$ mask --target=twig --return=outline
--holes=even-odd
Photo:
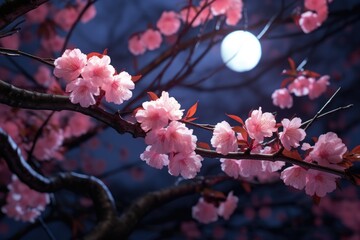
[[[311,125],[318,117],[321,113],[332,100],[340,90],[342,88],[338,88],[336,91],[323,106],[315,115],[307,124],[304,128],[305,132]]]
[[[54,60],[50,58],[44,58],[38,57],[22,51],[14,49],[9,49],[0,47],[0,54],[1,54],[12,57],[13,56],[25,56],[27,57],[35,60],[45,64],[49,66],[54,67],[54,63],[53,65]]]
[[[46,233],[48,235],[49,239],[54,240],[56,240],[55,236],[53,234],[50,229],[44,221],[41,215],[38,219],[42,227]]]

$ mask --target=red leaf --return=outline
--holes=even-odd
[[[190,107],[186,114],[185,119],[190,118],[195,114],[197,110],[198,102],[195,103],[195,104]]]
[[[184,121],[189,122],[191,122],[199,118],[189,118]]]
[[[157,93],[151,92],[147,92],[147,94],[148,94],[150,99],[154,101],[158,99],[159,97],[155,94]]]
[[[103,55],[107,55],[108,51],[108,50],[109,49],[105,48],[102,54]]]
[[[360,154],[360,145],[359,145],[355,147],[351,150],[352,155],[353,154]]]
[[[211,149],[209,145],[210,144],[208,144],[204,142],[197,142],[197,147],[210,150]]]
[[[233,130],[236,132],[241,134],[243,139],[246,141],[248,137],[248,133],[247,132],[244,128],[239,126],[235,126],[234,128],[233,126]]]
[[[241,118],[241,117],[235,115],[227,114],[226,113],[227,116],[236,121],[243,125],[244,125],[244,123],[242,119]]]
[[[296,72],[296,65],[293,59],[292,58],[288,58],[288,63],[289,61],[290,69],[293,71],[291,72]]]
[[[295,159],[301,161],[303,160],[301,156],[298,152],[297,150],[287,151],[289,150],[284,149],[282,152],[283,155],[287,157]]]
[[[92,52],[87,54],[87,59],[89,59],[94,56],[96,56],[100,58],[101,58],[104,56],[100,53],[96,52]]]
[[[142,75],[135,75],[137,76],[132,76],[131,79],[134,83],[141,79]]]

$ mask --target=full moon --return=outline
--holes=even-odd
[[[227,67],[234,71],[239,72],[243,72],[248,71],[254,68],[258,63],[261,57],[261,46],[259,41],[252,33],[245,31],[238,30],[240,31],[235,31],[227,35],[223,40],[221,44],[221,56],[224,63]]]

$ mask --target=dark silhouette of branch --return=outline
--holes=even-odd
[[[171,187],[166,189],[149,193],[135,201],[120,217],[117,221],[116,224],[113,235],[117,237],[117,239],[125,239],[129,236],[132,231],[142,218],[152,210],[161,206],[168,202],[184,196],[192,194],[196,192],[201,192],[204,188],[212,186],[227,180],[231,180],[231,178],[226,176],[217,176],[213,177],[208,177],[205,179],[198,181],[180,185]]]
[[[108,125],[120,133],[131,133],[135,137],[145,137],[145,132],[141,129],[139,124],[135,124],[125,120],[118,113],[112,114],[107,112],[96,106],[92,106],[88,108],[84,108],[77,104],[71,103],[68,97],[64,96],[41,93],[26,90],[18,88],[12,85],[0,80],[0,102],[13,107],[30,109],[39,110],[43,110],[47,109],[56,111],[67,110],[79,112],[92,117]]]
[[[2,4],[0,6],[0,30],[4,28],[11,23],[16,19],[21,16],[30,11],[36,8],[42,4],[48,1],[49,0],[31,0],[27,1],[19,0],[13,0],[11,1],[6,1]]]
[[[6,162],[10,170],[17,175],[19,179],[33,189],[40,192],[55,192],[64,189],[89,196],[92,200],[94,204],[98,221],[97,225],[92,230],[89,234],[84,237],[86,239],[101,239],[112,229],[116,215],[116,210],[113,198],[110,192],[104,184],[98,179],[94,177],[71,172],[67,173],[60,173],[53,177],[48,178],[36,172],[25,160],[21,154],[20,150],[14,141],[0,127],[0,148],[1,149],[0,155]]]

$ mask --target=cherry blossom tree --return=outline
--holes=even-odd
[[[0,161],[1,211],[0,236],[13,239],[47,238],[52,239],[270,239],[287,237],[356,239],[360,237],[359,190],[360,177],[357,162],[360,158],[358,101],[359,50],[357,43],[360,15],[360,4],[355,1],[324,0],[262,1],[226,0],[130,1],[126,2],[86,0],[53,1],[41,0],[27,1],[13,0],[0,4]],[[237,30],[253,32],[262,45],[262,58],[255,69],[242,73],[232,72],[220,58],[220,44],[226,35]]]

